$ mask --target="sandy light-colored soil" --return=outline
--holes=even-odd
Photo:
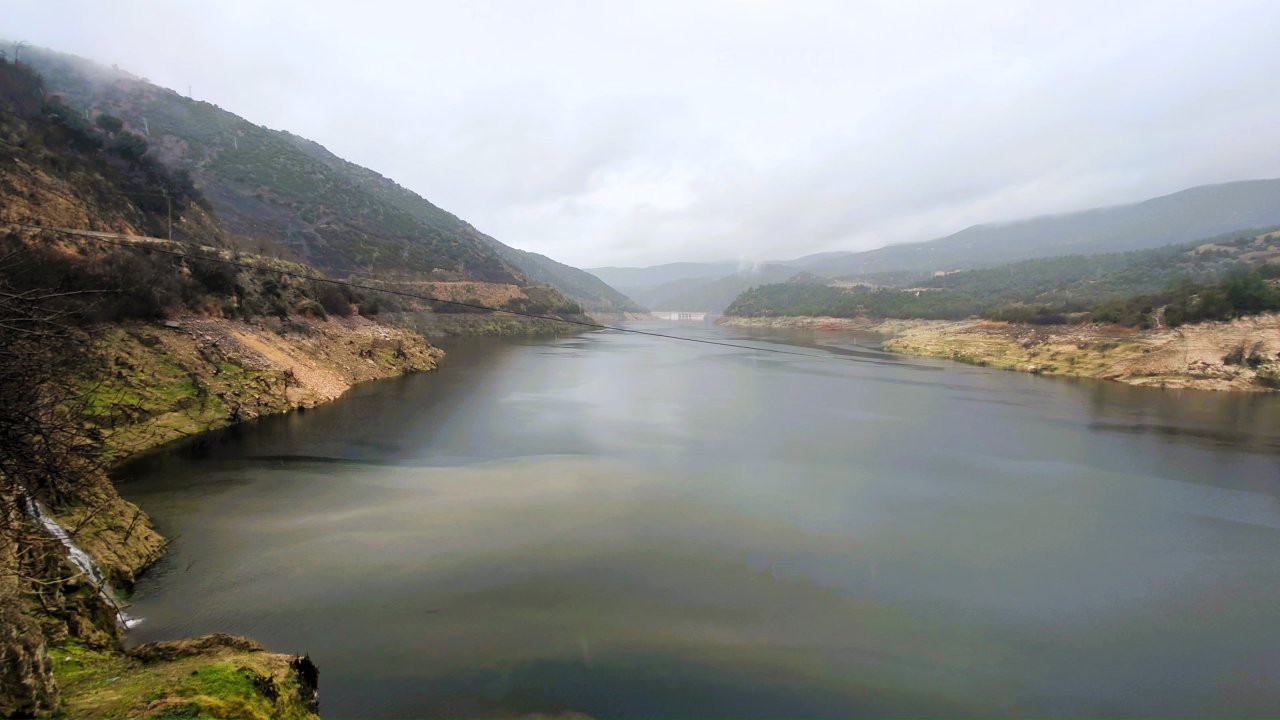
[[[1145,386],[1260,392],[1280,390],[1280,314],[1271,313],[1234,320],[1144,331],[1117,326],[1095,325],[1038,326],[976,320],[948,321],[851,319],[810,317],[796,318],[726,318],[722,323],[734,327],[791,327],[825,331],[864,330],[886,335],[885,350],[917,356],[947,358],[969,363],[1040,374],[1098,378]]]
[[[106,417],[114,418],[111,426],[102,428],[111,450],[123,457],[177,438],[270,413],[310,407],[336,399],[356,383],[434,368],[441,353],[416,333],[359,317],[319,319],[294,316],[284,321],[254,322],[191,316],[160,323],[128,323],[107,328],[96,338],[105,364],[92,390]]]

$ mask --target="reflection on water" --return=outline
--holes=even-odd
[[[323,669],[325,716],[427,716],[583,712],[598,717],[1176,714],[1273,715],[1280,695],[1280,513],[1276,501],[1280,448],[1280,410],[1274,397],[1140,389],[1105,383],[1064,381],[882,354],[872,338],[849,335],[735,333],[710,327],[645,324],[647,328],[803,350],[823,358],[772,354],[614,334],[590,334],[555,341],[459,341],[436,373],[361,386],[336,404],[223,432],[137,463],[123,472],[123,492],[148,510],[173,543],[171,554],[138,586],[135,609],[148,620],[130,635],[138,642],[218,630],[251,635],[282,651],[309,651]]]

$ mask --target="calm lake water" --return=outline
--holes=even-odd
[[[559,339],[454,342],[439,372],[370,384],[321,409],[262,420],[147,459],[122,472],[122,493],[143,507],[172,542],[170,554],[139,583],[131,612],[146,618],[130,637],[140,642],[218,631],[249,635],[280,651],[309,652],[320,668],[324,717],[409,717],[579,712],[602,718],[984,715],[1276,715],[1280,698],[1280,397],[1137,389],[1117,384],[1061,380],[884,354],[854,335],[747,334],[711,326],[649,322],[635,327],[813,354],[799,357],[604,332]]]

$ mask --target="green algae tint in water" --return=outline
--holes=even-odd
[[[136,464],[122,473],[122,487],[173,541],[171,553],[139,584],[132,612],[147,619],[130,634],[135,643],[219,631],[250,635],[281,651],[309,652],[320,666],[325,717],[405,717],[580,712],[599,717],[1027,715],[1272,715],[1280,704],[1280,399],[1059,380],[886,355],[844,336],[755,337],[746,341],[826,356],[818,360],[610,333],[566,339],[459,343],[436,373],[361,386],[329,407],[245,425]],[[713,326],[641,324],[710,339],[743,339]]]

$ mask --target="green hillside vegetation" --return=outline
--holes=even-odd
[[[631,300],[575,269],[541,256],[512,249],[384,176],[337,157],[317,143],[286,132],[261,127],[209,103],[191,99],[122,72],[103,68],[81,58],[29,47],[24,54],[45,77],[50,93],[61,95],[65,104],[93,118],[103,114],[121,119],[123,129],[148,141],[151,155],[166,165],[188,172],[226,228],[259,254],[279,254],[307,263],[331,275],[369,277],[384,280],[472,280],[523,285],[530,281],[550,284],[587,308],[602,310],[640,309]]]
[[[102,113],[93,122],[63,103],[59,96],[47,94],[42,78],[28,66],[0,60],[0,161],[0,175],[6,179],[9,194],[19,194],[8,203],[4,219],[22,222],[32,218],[24,209],[44,199],[32,192],[35,173],[60,179],[62,193],[69,191],[83,198],[98,221],[123,223],[143,233],[165,236],[171,208],[173,221],[191,236],[206,242],[217,242],[222,230],[207,211],[210,205],[185,171],[169,169],[150,155],[147,140],[124,129],[121,119]]]
[[[756,287],[742,294],[725,311],[726,315],[748,317],[806,316],[946,319],[969,317],[981,311],[981,304],[968,293],[936,292],[861,287],[845,288],[814,284],[779,283]]]
[[[81,216],[66,209],[79,207],[90,226],[111,231],[164,236],[171,202],[176,237],[201,243],[141,244],[130,249],[11,226],[3,229],[2,249],[25,259],[25,269],[14,277],[22,290],[55,287],[64,292],[96,292],[94,303],[76,308],[91,321],[117,322],[133,319],[158,319],[181,311],[246,320],[258,317],[375,315],[381,311],[453,313],[477,311],[452,303],[426,302],[319,282],[322,273],[296,262],[237,252],[216,218],[209,211],[210,203],[183,170],[173,171],[156,159],[147,140],[124,130],[124,121],[102,112],[91,121],[73,110],[58,96],[45,94],[42,79],[29,66],[0,61],[0,157],[0,181],[4,181],[9,201],[3,217],[36,225],[81,226]],[[579,315],[582,308],[549,286],[521,282],[518,295],[503,302],[502,309],[549,315]],[[363,285],[420,293],[424,288],[394,280],[364,280]],[[221,264],[226,259],[263,268],[263,273]],[[282,270],[318,280],[282,277],[268,270]],[[161,250],[184,252],[186,259],[165,254]],[[484,305],[479,298],[451,298]]]
[[[823,253],[794,260],[761,263],[757,269],[747,272],[739,270],[740,264],[731,262],[674,263],[648,267],[611,267],[593,268],[590,272],[650,309],[698,311],[720,313],[744,290],[757,285],[786,281],[811,267],[852,253]],[[894,271],[859,276],[858,280],[872,285],[889,286],[915,283],[928,275],[917,271]]]
[[[429,223],[414,213],[372,191],[374,174],[329,155],[321,148],[289,134],[261,127],[207,102],[193,100],[122,72],[108,71],[80,58],[30,48],[26,57],[45,78],[49,92],[62,95],[66,104],[94,115],[105,112],[122,119],[127,129],[148,138],[158,158],[169,165],[186,169],[204,191],[227,229],[260,242],[259,251],[281,251],[330,273],[345,274],[383,269],[414,272],[446,279],[470,278],[501,282],[517,280],[517,274],[475,238],[463,236],[443,222]]]
[[[1002,266],[948,274],[927,279],[921,284],[931,287],[965,291],[1015,300],[1069,300],[1075,298],[1094,299],[1159,290],[1176,278],[1210,279],[1240,265],[1252,265],[1280,257],[1280,227],[1229,233],[1205,240],[1138,251],[1087,256],[1073,255],[1014,263]]]
[[[990,319],[1048,324],[1066,322],[1109,322],[1139,327],[1235,317],[1239,315],[1277,309],[1273,279],[1280,256],[1280,231],[1253,231],[1228,234],[1200,242],[1141,251],[1092,256],[1069,256],[1028,261],[934,277],[908,288],[846,287],[790,283],[762,286],[742,294],[725,313],[749,317],[808,316],[955,319],[978,316]]]
[[[1254,268],[1240,268],[1231,271],[1218,280],[1205,283],[1183,281],[1166,291],[1096,305],[1089,310],[1085,318],[1091,322],[1104,322],[1147,328],[1162,324],[1174,327],[1184,324],[1229,319],[1280,310],[1280,265],[1267,264]],[[1010,314],[1011,308],[1003,308],[993,313],[993,317]],[[1051,306],[1046,309],[1037,309],[1037,314],[1055,314],[1055,309]]]
[[[377,291],[386,289],[430,296],[434,287],[370,282],[368,290],[326,282],[314,269],[294,262],[218,249],[148,243],[129,248],[66,241],[59,235],[38,231],[11,232],[0,240],[0,256],[13,256],[21,267],[12,272],[11,287],[19,293],[51,287],[78,299],[68,310],[85,322],[120,322],[130,320],[158,320],[186,312],[241,320],[274,319],[280,332],[290,331],[289,315],[329,318],[422,312],[453,314],[483,313],[487,311],[445,301],[420,300]],[[571,317],[581,315],[582,308],[548,286],[526,285],[499,309],[540,315]],[[462,296],[459,302],[483,306],[483,298]],[[80,293],[93,294],[91,303],[80,300]],[[164,251],[179,251],[180,257]]]
[[[643,308],[629,298],[590,274],[542,255],[513,248],[478,230],[456,216],[438,207],[390,179],[370,170],[339,158],[317,143],[289,133],[283,134],[306,154],[359,185],[363,190],[379,200],[408,214],[444,236],[454,236],[478,243],[497,255],[503,262],[516,269],[532,282],[545,284],[555,288],[589,312],[642,312]]]
[[[11,289],[18,294],[52,288],[74,299],[74,312],[82,321],[95,322],[161,318],[172,311],[187,310],[219,316],[247,317],[285,314],[308,310],[353,313],[355,301],[371,304],[370,300],[331,286],[249,272],[212,261],[233,259],[229,251],[173,244],[167,249],[189,253],[189,259],[163,254],[143,245],[130,249],[9,225],[0,236],[0,255],[18,264],[8,272]],[[168,195],[176,223],[209,239],[221,236],[216,222],[203,211],[209,204],[183,171],[171,171],[148,154],[147,141],[122,129],[123,123],[112,115],[100,114],[93,123],[68,108],[57,96],[45,97],[41,78],[28,67],[0,60],[0,157],[0,176],[22,188],[6,187],[10,201],[16,189],[38,198],[48,194],[41,181],[55,176],[66,188],[88,197],[89,209],[100,218],[116,218],[138,232],[164,235],[170,209],[165,197],[153,194],[157,188]],[[319,277],[312,269],[283,261],[240,257],[235,259]],[[43,219],[25,214],[14,215],[19,223]],[[188,215],[199,216],[199,223],[184,223]],[[339,303],[335,295],[343,295],[348,305]],[[16,213],[15,202],[9,202],[9,211]]]
[[[306,266],[287,261],[233,253],[227,250],[188,248],[175,244],[165,248],[138,244],[134,249],[64,241],[60,236],[41,232],[11,232],[0,240],[0,255],[13,254],[21,269],[11,273],[10,284],[18,293],[51,287],[78,298],[71,309],[86,322],[118,322],[135,319],[158,320],[183,312],[247,320],[266,317],[286,319],[291,313],[316,317],[374,315],[381,311],[402,309],[405,303],[381,293],[362,291],[319,281],[322,276]],[[262,268],[261,272],[224,264],[229,260]],[[315,281],[279,275],[278,270],[312,276]],[[185,257],[163,253],[160,249],[181,251]],[[75,294],[93,294],[91,302],[85,302]]]

